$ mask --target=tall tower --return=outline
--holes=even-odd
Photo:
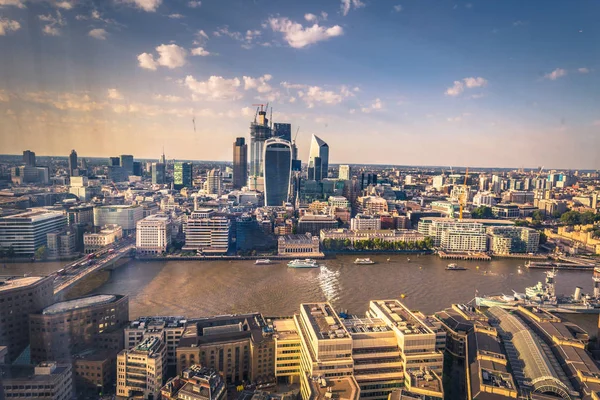
[[[133,175],[133,155],[121,155],[120,158],[120,165],[123,169],[124,168],[128,175]]]
[[[174,165],[174,171],[173,175],[174,179],[174,187],[177,191],[185,187],[190,188],[192,187],[192,164],[185,162],[176,162]]]
[[[152,163],[152,183],[155,184],[164,184],[165,182],[165,164],[161,163]]]
[[[292,141],[291,134],[291,124],[287,123],[274,123],[273,126],[273,137],[278,137],[282,139],[286,140],[290,142]]]
[[[29,150],[25,150],[24,152],[23,150],[23,163],[27,166],[31,166],[35,167],[36,165],[36,157],[35,152],[33,152]]]
[[[264,145],[265,141],[272,137],[272,131],[269,125],[269,122],[266,116],[266,109],[261,105],[256,118],[251,124],[250,129],[251,140],[250,141],[250,170],[248,184],[251,190],[256,190],[263,191],[264,189],[263,167]]]
[[[247,150],[247,146],[243,137],[238,137],[234,143],[233,148],[233,189],[240,189],[247,184],[248,176]]]
[[[209,194],[215,194],[220,196],[222,194],[223,180],[222,172],[218,169],[211,169],[207,174],[207,178],[204,184],[204,190]]]
[[[310,149],[308,167],[308,179],[311,180],[320,181],[328,176],[329,147],[322,139],[313,134]]]
[[[74,176],[78,165],[78,158],[77,154],[75,150],[72,150],[69,156],[69,174],[70,176]]]
[[[290,185],[292,161],[292,154],[291,143],[286,140],[278,138],[271,138],[266,141],[264,147],[264,168],[265,206],[282,206],[288,199],[290,191]]]
[[[341,180],[350,180],[351,176],[351,167],[348,165],[341,165],[339,166],[339,170],[338,179]]]

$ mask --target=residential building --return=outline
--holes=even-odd
[[[352,246],[357,241],[374,239],[378,239],[384,242],[389,242],[393,243],[397,242],[412,243],[424,240],[426,236],[414,230],[403,229],[393,230],[351,230],[339,228],[341,229],[322,230],[320,234],[320,241],[322,242],[328,239],[342,241],[349,240]]]
[[[445,176],[443,175],[437,175],[439,176],[434,176],[433,179],[432,184],[433,188],[439,191],[441,190],[444,184],[445,178]]]
[[[363,213],[376,214],[388,211],[388,202],[384,198],[375,196],[362,196],[357,198],[358,207],[358,211]]]
[[[133,155],[120,155],[120,167],[122,167],[125,171],[127,175],[133,175]]]
[[[434,211],[438,211],[449,218],[453,218],[457,216],[459,212],[460,206],[458,202],[442,201],[435,201],[431,203],[431,209]]]
[[[188,218],[185,230],[185,241],[184,250],[200,251],[205,253],[218,254],[225,254],[229,247],[231,224],[230,220],[226,217],[222,216],[217,216],[214,210],[209,208],[202,208],[194,211]]]
[[[279,138],[272,138],[265,141],[263,158],[264,162],[264,169],[263,173],[264,181],[265,206],[270,207],[274,206],[277,207],[282,206],[288,199],[290,191],[291,175],[291,161],[292,159],[290,142]]]
[[[325,215],[313,215],[307,214],[299,218],[297,229],[298,234],[310,233],[314,236],[319,236],[322,229],[334,229],[338,227],[338,222],[333,216]]]
[[[192,163],[184,162],[176,162],[174,165],[173,181],[175,190],[180,190],[185,187],[192,188],[193,174]]]
[[[473,205],[477,207],[482,206],[486,206],[491,207],[496,204],[496,197],[493,193],[489,192],[479,192],[474,195],[473,200]]]
[[[557,214],[561,214],[567,211],[567,202],[563,200],[547,199],[542,199],[537,201],[537,204],[534,203],[545,215],[550,216]]]
[[[16,256],[34,256],[37,249],[47,244],[47,234],[53,232],[61,230],[66,224],[66,217],[62,212],[49,210],[41,208],[33,208],[17,214],[0,217],[0,248],[8,249],[12,247]]]
[[[67,221],[68,225],[73,225],[82,224],[90,226],[94,225],[93,224],[93,205],[82,205],[78,206],[71,207],[66,211]]]
[[[76,256],[76,236],[75,232],[69,229],[65,229],[55,232],[47,233],[47,255],[48,259],[54,259],[54,260],[66,258],[71,258]]]
[[[166,370],[166,347],[164,343],[156,337],[148,337],[132,349],[127,349],[120,352],[117,357],[117,380],[116,393],[119,397],[151,399],[156,399],[160,398],[160,391],[164,382]]]
[[[247,185],[248,173],[247,146],[245,142],[245,138],[240,137],[236,139],[233,145],[233,189],[240,189]]]
[[[78,158],[77,154],[75,150],[72,150],[69,156],[68,165],[69,172],[69,176],[74,176],[78,175]]]
[[[212,169],[207,173],[207,177],[204,183],[204,191],[208,194],[214,194],[220,196],[223,190],[223,177],[222,173],[220,169]]]
[[[174,317],[157,317],[142,317],[130,322],[128,326],[124,328],[124,343],[126,348],[133,348],[142,342],[145,338],[152,337],[158,337],[166,346],[166,358],[167,366],[174,367],[177,365],[176,351],[177,347],[186,327],[187,321],[184,317],[172,316]]]
[[[123,231],[121,226],[114,224],[110,224],[102,227],[98,233],[83,233],[84,252],[88,254],[96,252],[96,251],[116,242],[116,241],[121,239],[123,235]]]
[[[227,389],[226,384],[218,372],[213,369],[202,367],[198,365],[193,365],[184,370],[181,374],[167,381],[161,390],[161,398],[167,400],[175,400],[179,399],[192,400],[225,400],[227,397]]]
[[[460,236],[460,232],[465,232],[465,235],[475,234],[476,237],[472,238],[477,245],[477,248],[480,248],[482,237],[481,235],[485,236],[485,228],[493,226],[513,226],[515,222],[509,221],[478,219],[472,219],[460,221],[455,219],[439,217],[425,217],[420,220],[418,224],[418,231],[424,235],[432,238],[434,246],[438,247],[442,246],[443,233],[448,231],[459,232],[452,235],[447,235],[445,240],[454,242],[458,240],[457,235]],[[463,251],[475,251],[475,248],[468,250]]]
[[[328,200],[328,204],[331,210],[332,209],[340,208],[349,209],[350,207],[350,203],[346,197],[342,196],[329,196]]]
[[[143,218],[143,208],[138,205],[111,205],[109,206],[102,206],[94,208],[94,226],[99,227],[111,224],[121,226],[124,235],[126,235],[134,232],[136,228],[137,222]]]
[[[115,331],[122,327],[129,319],[129,304],[127,296],[115,295],[93,295],[66,301],[59,302],[45,308],[40,312],[31,313],[29,317],[30,323],[29,331],[30,335],[31,358],[35,363],[45,360],[70,361],[74,353],[79,352],[93,345],[102,333]],[[120,350],[118,347],[112,350]]]
[[[162,163],[152,163],[152,184],[165,184],[166,182],[166,164]]]
[[[313,134],[310,148],[308,166],[308,180],[320,181],[328,177],[329,155],[329,146],[320,138]]]
[[[54,295],[53,277],[46,277],[31,276],[27,277],[2,277],[0,281],[0,346],[8,346],[8,359],[11,363],[29,344],[29,314],[38,312],[53,303]]]
[[[154,214],[142,219],[137,223],[136,236],[136,252],[143,254],[161,254],[167,250],[171,243],[172,239],[173,224],[171,218],[165,214]]]
[[[488,228],[487,232],[490,238],[490,250],[497,254],[528,253],[537,253],[539,245],[540,233],[534,229],[526,227],[521,227],[514,226],[510,227],[494,227]]]
[[[30,398],[44,400],[66,400],[74,398],[74,391],[72,367],[69,363],[44,362],[37,365],[0,365],[0,375],[2,378],[0,382],[6,399],[21,398]]]
[[[343,180],[350,180],[352,176],[351,169],[352,168],[348,165],[341,165],[340,164],[339,169],[338,179]]]
[[[381,230],[381,221],[380,217],[375,215],[362,214],[358,214],[353,218],[351,220],[351,230]]]
[[[281,256],[294,256],[299,258],[306,257],[321,256],[322,254],[319,250],[319,236],[312,236],[310,232],[305,234],[300,234],[280,236],[278,239],[278,254]]]

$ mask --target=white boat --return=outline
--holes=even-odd
[[[354,262],[354,264],[368,265],[376,263],[369,258],[357,258]]]
[[[292,261],[291,261],[286,265],[291,268],[317,268],[320,266],[319,265],[316,260],[311,259],[299,260],[301,259],[296,259]]]
[[[453,264],[449,264],[446,268],[446,270],[450,270],[452,271],[456,270],[457,271],[466,270],[467,268],[459,266],[457,264],[451,263]]]
[[[259,265],[270,264],[272,263],[270,259],[258,259],[255,261],[255,265]]]

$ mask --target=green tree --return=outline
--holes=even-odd
[[[537,225],[538,224],[539,224],[543,221],[545,217],[543,213],[539,210],[535,210],[531,215],[533,223]]]
[[[593,224],[595,221],[595,215],[592,211],[588,211],[581,214],[580,215],[580,223],[584,225]]]
[[[570,226],[577,225],[581,223],[581,216],[578,212],[574,211],[569,211],[567,212],[566,212],[560,216],[560,221],[565,224]]]
[[[546,243],[547,241],[547,236],[544,232],[540,232],[540,236],[539,243],[541,245]]]
[[[485,206],[481,206],[476,208],[471,212],[472,217],[478,219],[486,219],[493,218],[494,216],[490,207]]]
[[[47,257],[47,250],[46,246],[42,245],[35,251],[35,259],[40,260],[45,260]]]

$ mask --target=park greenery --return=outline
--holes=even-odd
[[[397,241],[393,242],[383,240],[379,238],[371,239],[355,240],[353,244],[350,239],[324,239],[322,245],[325,251],[361,250],[403,251],[424,251],[432,249],[433,245],[433,240],[427,237],[423,240],[413,242]]]
[[[472,210],[471,213],[472,218],[477,219],[489,219],[494,218],[494,215],[491,208],[487,206],[481,206]]]
[[[564,224],[569,226],[580,225],[586,225],[593,224],[600,221],[600,214],[595,214],[591,211],[587,211],[582,213],[575,211],[567,211],[560,216],[560,221]]]

